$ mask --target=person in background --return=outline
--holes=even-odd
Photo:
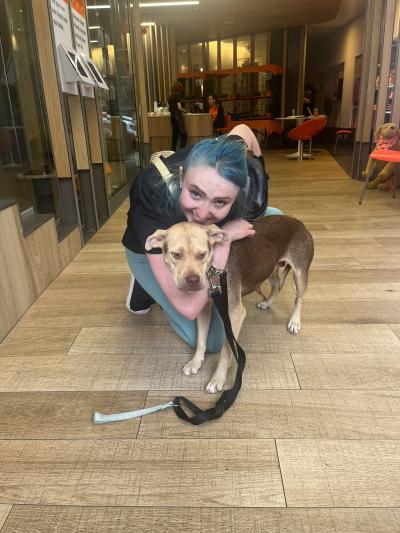
[[[184,115],[185,111],[181,102],[181,97],[183,90],[183,85],[176,81],[172,85],[170,94],[168,101],[172,130],[172,151],[176,151],[178,140],[180,140],[180,148],[185,148],[187,140],[186,126],[185,128]]]
[[[315,109],[316,92],[312,83],[309,82],[305,84],[303,99],[303,115],[308,116],[313,115],[314,107]]]
[[[224,128],[224,110],[222,104],[217,102],[215,95],[212,94],[208,96],[208,110],[213,122],[213,127],[214,131],[219,128]]]

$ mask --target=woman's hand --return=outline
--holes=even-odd
[[[253,225],[249,222],[240,218],[226,223],[222,228],[226,232],[230,242],[253,236],[255,232]]]

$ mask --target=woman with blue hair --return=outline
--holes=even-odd
[[[208,288],[190,293],[178,289],[163,260],[160,248],[145,252],[145,240],[158,229],[167,229],[178,222],[189,221],[205,225],[216,224],[224,229],[229,239],[214,246],[213,267],[224,270],[228,259],[231,241],[253,236],[254,232],[251,220],[266,214],[278,214],[282,212],[272,208],[267,213],[268,178],[258,142],[251,130],[246,125],[239,125],[224,137],[203,140],[194,146],[185,148],[166,158],[156,158],[150,166],[139,174],[131,188],[127,227],[122,241],[126,248],[127,259],[133,275],[126,303],[128,310],[136,314],[147,313],[155,301],[160,305],[176,333],[194,348],[197,341],[197,326],[196,319],[208,300]],[[207,352],[215,352],[221,349],[225,336],[223,324],[217,312],[213,308],[207,343]]]

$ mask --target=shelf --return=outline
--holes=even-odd
[[[241,74],[262,73],[266,73],[268,72],[274,75],[282,74],[283,70],[282,66],[274,64],[270,64],[266,65],[256,66],[236,67],[231,69],[216,70],[210,71],[199,71],[184,73],[177,73],[177,79],[181,78],[199,78],[204,79],[210,76],[225,76]]]

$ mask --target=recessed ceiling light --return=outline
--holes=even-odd
[[[177,1],[155,2],[151,2],[139,3],[140,8],[147,7],[161,7],[180,6],[195,5],[199,5],[199,0],[185,0],[181,1]]]
[[[155,26],[155,23],[153,22],[143,22],[142,21],[141,26]]]
[[[110,4],[106,4],[108,5],[88,5],[86,6],[88,10],[108,9],[110,9]]]

